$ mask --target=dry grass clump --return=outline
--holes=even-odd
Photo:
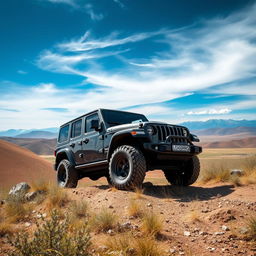
[[[143,215],[144,209],[136,200],[132,199],[132,201],[131,199],[128,207],[128,215],[133,217],[136,218],[141,217]]]
[[[50,187],[47,197],[47,202],[46,204],[49,211],[50,211],[55,208],[60,208],[65,206],[70,200],[67,194],[63,188],[60,188],[56,186],[51,186],[53,187]]]
[[[47,220],[42,224],[37,223],[37,229],[31,238],[28,233],[21,233],[9,239],[11,244],[15,248],[11,256],[37,256],[41,255],[50,256],[77,256],[81,255],[85,256],[89,255],[90,237],[86,225],[81,227],[77,230],[72,230],[72,233],[70,232],[68,219],[61,220],[61,216],[59,215],[57,211],[53,211],[49,220]]]
[[[39,191],[43,192],[48,193],[48,192],[51,188],[53,185],[49,182],[42,180],[35,180],[37,181],[33,181],[31,184],[32,191]]]
[[[164,252],[159,243],[156,242],[153,238],[149,237],[133,237],[132,233],[128,233],[124,234],[120,234],[116,236],[108,238],[105,244],[108,248],[106,252],[103,253],[103,255],[112,255],[133,256],[159,256],[163,255]]]
[[[154,237],[158,235],[159,235],[162,230],[163,224],[162,226],[162,221],[159,217],[158,215],[157,215],[152,211],[145,213],[144,214],[142,218],[142,231],[144,231],[147,235],[154,236]]]
[[[134,193],[135,191],[134,199],[144,199],[144,198],[143,194],[144,190],[145,189],[136,187]]]
[[[201,222],[200,214],[198,210],[192,210],[186,215],[186,219],[191,222]]]
[[[246,158],[243,163],[242,168],[244,171],[244,173],[242,177],[240,177],[242,183],[246,185],[249,184],[256,184],[256,156],[251,156],[253,157]]]
[[[256,216],[252,217],[248,220],[247,228],[248,226],[249,234],[249,238],[253,240],[256,240]]]
[[[77,218],[79,219],[84,218],[88,216],[88,203],[86,201],[82,201],[76,202],[78,201],[73,201],[70,205],[69,210],[70,208],[71,216],[72,214],[73,218]]]
[[[6,217],[10,223],[13,223],[18,222],[27,218],[28,215],[31,211],[31,205],[24,203],[21,201],[17,199],[17,200],[13,198],[13,199],[7,201],[7,202],[4,207],[4,210]]]
[[[207,183],[211,181],[214,182],[227,182],[230,178],[230,172],[228,168],[227,168],[223,165],[218,166],[216,165],[212,165],[208,167],[204,169],[203,169],[199,177],[198,181],[202,183]]]
[[[91,221],[91,228],[97,232],[105,232],[109,230],[110,229],[114,229],[116,226],[118,217],[106,208],[102,208],[101,211],[94,216]]]
[[[142,237],[143,238],[136,239],[135,244],[136,255],[143,256],[160,256],[164,254],[163,250],[158,243],[151,238],[147,237],[146,238]]]
[[[0,237],[2,237],[6,235],[11,235],[14,231],[13,227],[10,223],[6,222],[1,222],[0,225]]]

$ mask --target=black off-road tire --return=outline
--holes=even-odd
[[[67,188],[73,188],[77,187],[78,179],[79,181],[79,176],[77,171],[70,163],[66,158],[59,163],[57,170],[57,182],[60,187]]]
[[[193,156],[185,165],[182,170],[176,171],[178,170],[163,170],[166,178],[170,184],[171,183],[173,185],[184,186],[188,186],[194,183],[197,179],[200,173],[200,162],[197,156]]]
[[[146,173],[146,161],[142,152],[138,149],[132,146],[128,145],[122,145],[115,150],[112,155],[110,160],[109,167],[109,175],[107,178],[109,184],[121,190],[126,190],[133,189],[137,187],[141,187]],[[121,169],[122,164],[122,160],[124,163]]]

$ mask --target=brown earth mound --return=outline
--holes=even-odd
[[[20,147],[14,144],[1,140],[0,141],[0,188],[7,188],[19,182],[25,181],[28,182],[32,182],[36,180],[54,180],[55,173],[54,172],[52,166],[49,162],[45,160],[28,150]]]
[[[238,140],[224,141],[218,141],[206,143],[201,143],[202,146],[206,148],[255,148],[256,146],[256,137],[248,137],[250,138],[236,139]]]

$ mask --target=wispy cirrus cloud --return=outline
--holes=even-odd
[[[86,32],[83,36],[58,43],[51,48],[41,52],[36,62],[37,66],[41,69],[55,73],[76,75],[85,81],[77,88],[66,87],[64,92],[57,85],[49,83],[32,86],[29,90],[22,91],[22,97],[15,95],[5,97],[4,92],[0,104],[0,108],[16,109],[20,111],[19,115],[12,113],[13,118],[22,119],[37,115],[42,116],[41,121],[42,125],[47,119],[50,127],[56,125],[56,113],[53,109],[65,108],[69,111],[61,113],[58,122],[67,121],[69,118],[100,107],[131,110],[144,112],[153,117],[158,115],[165,120],[184,121],[184,118],[191,119],[200,117],[205,118],[212,116],[216,117],[236,117],[237,110],[254,109],[256,104],[254,82],[256,78],[255,60],[256,56],[256,18],[255,14],[256,4],[250,8],[223,18],[218,18],[201,22],[190,27],[178,30],[162,29],[155,31],[131,34],[116,32],[100,37],[93,36],[91,32]],[[173,101],[189,95],[199,94],[205,92],[209,97],[209,103],[189,102],[178,108]],[[230,103],[225,97],[217,102],[210,98],[212,94],[215,98],[221,95],[243,95],[243,99],[233,99]],[[151,48],[145,54],[143,44],[150,44]],[[249,83],[243,82],[249,79],[253,80]],[[248,118],[250,114],[243,116]]]
[[[256,73],[254,61],[256,57],[255,31],[256,19],[254,13],[256,6],[255,4],[251,8],[224,18],[219,18],[199,23],[194,26],[177,30],[162,29],[158,31],[140,33],[124,36],[116,32],[102,38],[94,38],[88,30],[82,37],[57,44],[52,51],[43,52],[38,59],[38,67],[54,72],[64,73],[68,72],[86,78],[86,82],[100,86],[98,90],[87,92],[94,101],[100,103],[120,100],[122,101],[114,106],[126,108],[134,105],[153,104],[168,101],[204,90],[209,92],[222,93],[228,90],[234,91],[237,86],[221,88],[223,84],[238,82],[241,91],[246,91],[251,95],[248,88],[244,87],[239,81],[255,77]],[[137,43],[146,43],[150,42],[156,44],[149,57],[137,58],[128,58],[125,49],[136,54]],[[209,115],[229,113],[227,111],[222,113],[217,106],[212,106],[207,110],[199,110]],[[122,69],[118,70],[109,68],[110,62],[120,62]],[[165,45],[165,50],[158,52],[158,44]],[[198,111],[190,111],[190,115],[198,115]],[[83,69],[79,66],[84,63]],[[121,52],[116,53],[117,49]],[[224,107],[223,109],[230,110]]]

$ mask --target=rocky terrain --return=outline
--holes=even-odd
[[[165,185],[154,185],[150,182],[145,182],[142,191],[120,191],[110,188],[102,178],[100,181],[91,183],[88,187],[84,185],[76,189],[69,189],[65,190],[65,196],[69,201],[61,207],[61,211],[70,216],[70,205],[74,202],[81,204],[86,201],[89,216],[96,215],[103,210],[111,213],[116,219],[117,223],[103,232],[92,229],[90,233],[92,244],[89,252],[93,255],[141,255],[139,254],[123,254],[108,246],[110,240],[118,241],[117,238],[127,233],[139,238],[146,236],[143,230],[143,220],[133,212],[134,202],[144,213],[153,213],[161,224],[159,234],[154,238],[162,255],[246,255],[251,256],[256,255],[256,245],[255,240],[248,239],[249,229],[248,222],[251,217],[255,216],[256,208],[256,202],[255,197],[256,189],[256,185],[251,185],[239,187],[235,187],[229,184],[221,183],[209,186],[194,186],[183,188]],[[35,222],[41,218],[49,216],[49,205],[44,202],[38,204],[33,202],[28,203],[33,206],[30,210],[25,219],[18,222],[14,225],[18,230],[22,230],[30,232],[36,228]],[[8,243],[6,236],[0,237],[0,255],[7,255],[11,247]],[[148,179],[155,180],[148,176]],[[4,204],[0,209],[4,209]]]

